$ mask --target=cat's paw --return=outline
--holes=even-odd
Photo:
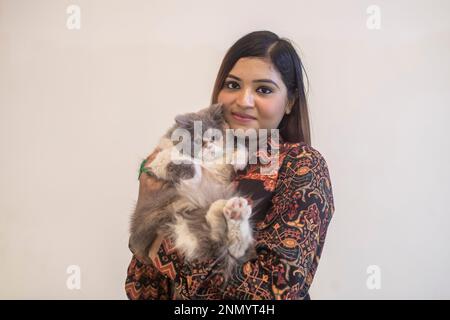
[[[171,161],[171,154],[169,149],[164,149],[157,153],[153,160],[149,163],[145,165],[146,170],[147,169],[159,179],[168,180],[166,167]]]
[[[173,162],[170,162],[167,166],[166,171],[167,169],[167,177],[171,180],[175,182],[179,182],[181,180],[186,180],[193,179],[197,174],[198,169],[194,163],[181,163],[177,164]]]
[[[225,205],[223,209],[223,212],[226,218],[233,220],[242,220],[247,219],[250,217],[252,209],[248,202],[245,198],[241,197],[234,197],[230,199],[229,199]]]
[[[223,210],[224,215],[227,221],[228,231],[227,237],[228,239],[228,250],[230,254],[236,258],[242,258],[252,242],[252,232],[249,220],[251,213],[251,207],[246,199],[241,197],[235,197],[228,200]]]

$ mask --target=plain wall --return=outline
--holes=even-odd
[[[309,103],[312,127],[312,144],[326,159],[330,172],[336,208],[317,273],[311,288],[312,299],[385,299],[450,298],[449,210],[447,206],[450,193],[449,111],[450,51],[450,1],[373,1],[357,0],[335,1],[209,1],[27,0],[0,0],[0,298],[125,299],[124,283],[131,254],[128,250],[128,225],[138,194],[137,171],[141,160],[149,154],[176,114],[209,106],[214,81],[225,52],[238,38],[252,31],[270,30],[295,42],[310,79]],[[81,10],[81,30],[69,30],[66,26],[68,5],[78,5]],[[81,290],[68,290],[66,268],[75,264],[81,269]],[[371,291],[366,284],[369,265],[380,266],[382,288]],[[378,5],[381,11],[381,29],[373,30],[366,26],[369,5]]]

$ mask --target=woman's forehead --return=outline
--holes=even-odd
[[[244,81],[250,80],[267,79],[280,79],[280,75],[273,65],[269,60],[265,58],[253,57],[246,57],[238,60],[230,71],[228,75],[232,75],[237,77]]]

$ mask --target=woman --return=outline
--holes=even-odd
[[[211,103],[221,102],[224,107],[224,116],[231,129],[279,129],[279,170],[272,174],[260,174],[256,165],[250,164],[236,177],[240,190],[250,192],[258,199],[265,198],[259,205],[263,207],[263,214],[253,218],[257,257],[236,266],[232,278],[224,290],[219,289],[223,280],[220,274],[215,273],[210,260],[192,264],[184,264],[182,256],[174,248],[169,239],[157,239],[150,250],[149,255],[153,264],[143,264],[140,258],[134,255],[128,268],[126,284],[126,292],[129,299],[309,299],[309,290],[322,252],[328,226],[334,211],[332,188],[327,165],[321,154],[310,145],[310,128],[301,61],[291,43],[268,31],[251,32],[237,41],[225,55],[215,83]],[[140,174],[140,188],[137,206],[150,190],[160,187],[160,182],[145,174]],[[152,160],[159,150],[155,150],[140,166]],[[268,153],[277,141],[268,139]]]

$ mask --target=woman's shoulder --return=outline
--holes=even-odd
[[[283,142],[282,151],[282,157],[281,166],[279,170],[279,175],[282,179],[291,178],[297,181],[313,179],[319,179],[326,178],[328,181],[330,177],[327,161],[320,151],[305,142]]]
[[[312,202],[316,194],[323,200],[324,199],[332,215],[334,209],[333,190],[329,171],[327,163],[323,155],[315,148],[304,142],[299,143],[286,143],[284,146],[285,156],[279,171],[279,179],[277,185],[277,192],[282,200],[288,197],[296,198],[299,195],[303,196],[306,193],[298,191],[302,189],[308,190],[307,195]]]
[[[304,167],[308,167],[311,169],[314,167],[320,166],[323,168],[327,168],[327,163],[324,157],[320,151],[305,142],[283,142],[280,149],[282,153],[284,159],[283,163],[283,167],[294,167],[299,168]]]

